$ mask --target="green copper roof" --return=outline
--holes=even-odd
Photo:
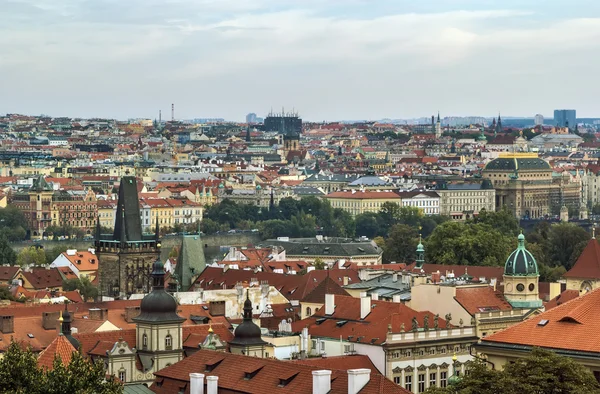
[[[182,243],[175,269],[175,274],[178,281],[179,289],[181,291],[187,291],[191,286],[193,277],[199,275],[204,269],[206,265],[203,242],[200,235],[185,235],[182,239]]]
[[[39,175],[35,180],[34,178],[32,185],[30,189],[32,191],[38,192],[47,191],[51,191],[53,190],[51,186],[47,183],[43,175]]]
[[[510,276],[537,276],[539,275],[537,263],[533,256],[525,247],[525,238],[523,234],[518,235],[518,247],[510,255],[507,260],[505,266],[504,274]]]

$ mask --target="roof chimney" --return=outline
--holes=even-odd
[[[205,375],[200,373],[191,373],[189,374],[190,378],[190,394],[204,394],[204,379]]]
[[[395,272],[392,276],[392,279],[394,283],[397,282],[398,278],[398,274],[396,273]]]
[[[313,379],[313,387],[312,394],[328,394],[331,390],[331,370],[318,370],[312,371]]]
[[[218,376],[208,376],[206,377],[207,383],[207,394],[218,394]]]
[[[348,394],[358,394],[370,380],[370,369],[362,368],[364,369],[351,369],[347,371],[348,375]]]
[[[325,314],[328,315],[333,315],[335,310],[335,298],[333,294],[326,294],[325,297]]]
[[[371,298],[368,296],[364,296],[366,297],[361,297],[360,302],[360,318],[363,319],[370,313],[371,309]]]
[[[373,300],[375,301],[378,300],[378,293],[375,293],[375,292],[371,294],[372,301]]]

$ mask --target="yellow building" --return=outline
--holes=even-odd
[[[354,216],[367,212],[378,213],[385,202],[392,202],[397,204],[401,204],[401,198],[398,193],[391,191],[376,191],[354,190],[352,191],[341,191],[330,193],[323,198],[328,200],[333,208],[340,208],[348,212]]]
[[[98,212],[98,217],[100,221],[100,226],[107,228],[114,228],[115,224],[115,218],[117,207],[117,201],[113,200],[97,200]]]

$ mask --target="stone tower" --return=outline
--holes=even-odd
[[[121,179],[115,225],[114,234],[101,234],[98,222],[95,241],[99,264],[100,293],[107,296],[123,298],[134,293],[146,293],[150,291],[150,282],[153,263],[160,257],[160,246],[158,228],[158,221],[154,234],[143,234],[141,224],[136,177],[125,176]]]
[[[538,283],[539,281],[539,274],[536,260],[533,256],[525,247],[525,238],[523,234],[518,235],[518,244],[517,249],[513,251],[506,261],[504,273],[503,277],[504,281],[504,295],[508,302],[515,308],[539,308],[543,305],[539,295]]]

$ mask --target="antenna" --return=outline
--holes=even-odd
[[[161,110],[159,110],[159,125],[161,123],[162,117]]]
[[[174,104],[172,104],[171,113],[171,121],[174,121],[175,120],[174,111]]]

